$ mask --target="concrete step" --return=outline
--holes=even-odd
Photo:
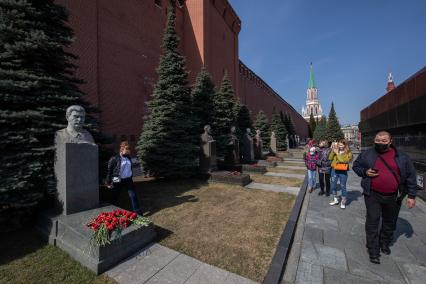
[[[306,170],[306,167],[305,166],[301,167],[303,166],[292,166],[282,165],[278,165],[277,168],[287,169],[298,170]]]
[[[300,189],[301,188],[295,187],[289,187],[280,185],[272,184],[268,184],[252,182],[244,187],[251,189],[267,190],[265,191],[281,192],[288,193],[292,194],[297,195]]]
[[[293,178],[304,179],[305,177],[305,175],[297,174],[288,173],[274,172],[268,172],[264,174],[267,176],[271,176],[282,177]]]

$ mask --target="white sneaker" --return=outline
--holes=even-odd
[[[340,205],[340,206],[341,209],[345,209],[347,207],[345,205],[346,201],[344,200],[343,199]]]
[[[334,197],[332,201],[332,202],[329,203],[329,205],[333,205],[331,206],[339,204],[339,201],[337,197]]]

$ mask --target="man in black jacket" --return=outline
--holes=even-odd
[[[415,207],[415,199],[417,190],[416,175],[415,169],[408,155],[396,149],[392,144],[391,134],[386,131],[381,131],[376,134],[374,141],[374,148],[361,153],[355,161],[353,165],[353,169],[362,179],[361,184],[367,211],[365,227],[366,233],[366,241],[371,263],[380,264],[380,251],[385,254],[391,254],[389,246],[393,238],[393,234],[395,230],[399,212],[403,198],[407,195],[406,207],[411,208]],[[379,234],[379,228],[380,216],[382,219],[381,229]]]

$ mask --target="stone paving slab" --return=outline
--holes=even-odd
[[[347,184],[349,203],[344,211],[338,206],[329,206],[330,199],[313,193],[307,194],[304,201],[307,205],[306,213],[299,221],[297,232],[302,231],[300,243],[297,247],[300,251],[300,256],[296,264],[286,264],[296,266],[297,273],[293,280],[285,283],[419,283],[426,283],[426,203],[418,198],[415,209],[407,209],[404,202],[401,208],[394,237],[394,241],[391,247],[392,252],[390,256],[381,254],[381,264],[377,265],[370,263],[368,253],[365,244],[365,217],[366,211],[359,178],[350,170],[348,184]]]
[[[284,162],[299,162],[304,163],[303,159],[293,158],[284,158]]]
[[[292,166],[280,165],[276,167],[278,168],[285,169],[300,170],[306,170],[306,167],[302,166],[304,167],[300,166]]]
[[[190,283],[197,284],[201,283],[228,284],[255,284],[256,282],[219,268],[215,267],[173,250],[158,244],[151,244],[142,250],[105,273],[119,283],[127,284],[140,283],[152,284],[175,283]]]
[[[297,174],[288,173],[274,172],[268,172],[264,174],[267,176],[283,177],[292,178],[304,179],[305,177],[305,175]]]
[[[301,188],[295,187],[289,187],[280,185],[272,184],[268,184],[252,182],[244,187],[251,189],[256,189],[269,191],[278,192],[288,193],[292,194],[297,195],[300,189]]]

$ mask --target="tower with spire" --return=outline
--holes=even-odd
[[[395,86],[392,74],[393,73],[389,72],[387,84],[386,91],[389,92],[393,90],[394,88],[395,90]]]
[[[310,68],[310,72],[308,85],[307,94],[306,106],[302,106],[302,115],[305,119],[305,120],[309,121],[310,117],[311,113],[315,119],[315,120],[319,120],[322,118],[323,114],[322,108],[320,104],[318,94],[318,90],[316,87],[314,76],[312,63],[311,62]]]

